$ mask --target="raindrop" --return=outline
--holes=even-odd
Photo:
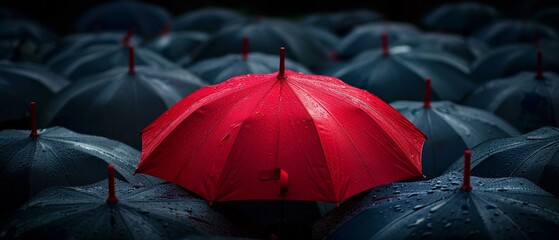
[[[450,223],[447,223],[444,227],[444,228],[448,228],[452,227],[452,223],[448,222]]]
[[[433,225],[432,227],[432,223],[429,223],[425,226],[429,229],[432,229]]]
[[[425,231],[422,235],[422,237],[427,237],[432,235],[433,233],[430,231],[426,232]]]
[[[471,221],[471,219],[470,218],[466,218],[465,221],[465,223],[470,223]]]
[[[424,207],[426,205],[417,205],[413,207],[414,212],[415,211],[420,209]]]

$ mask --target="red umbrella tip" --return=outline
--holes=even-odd
[[[386,32],[382,32],[381,35],[381,42],[384,56],[388,56],[389,54],[389,45],[388,36]]]
[[[171,31],[171,29],[169,23],[165,22],[163,25],[161,30],[160,33],[161,36],[169,34]]]
[[[279,72],[277,76],[277,79],[285,79],[285,49],[286,48],[282,47],[280,49],[280,61]]]
[[[31,130],[30,137],[35,137],[39,136],[37,126],[36,107],[36,103],[34,102],[30,102],[30,108],[31,126]]]
[[[134,30],[133,28],[132,28],[128,30],[125,34],[121,40],[121,44],[126,47],[130,45],[130,40],[133,34]]]
[[[109,164],[107,167],[108,177],[108,185],[109,195],[106,201],[108,203],[116,203],[120,200],[116,197],[115,190],[114,173],[114,169],[113,164]]]
[[[465,150],[464,159],[464,171],[463,184],[461,188],[461,190],[466,191],[471,191],[470,179],[471,171],[471,150],[467,149],[469,150]]]
[[[128,48],[129,52],[128,53],[129,63],[129,67],[128,74],[134,74],[135,72],[135,64],[134,62],[135,58],[134,51],[134,47],[129,45]]]
[[[430,99],[431,91],[431,79],[430,77],[426,77],[425,82],[425,89],[424,104],[424,108],[428,108],[431,107]]]
[[[245,60],[248,58],[248,54],[249,42],[248,36],[245,35],[246,36],[243,36],[242,54],[242,59]]]

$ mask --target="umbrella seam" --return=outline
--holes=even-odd
[[[558,142],[552,141],[551,142],[535,150],[528,155],[524,160],[520,162],[510,174],[511,177],[524,163],[525,163],[532,157],[544,149],[554,146]]]
[[[498,208],[495,208],[495,211],[497,211],[514,226],[518,229],[525,239],[530,239],[527,234],[523,231],[521,227],[516,224],[510,217]],[[479,196],[472,194],[472,198],[476,198],[488,205],[492,205],[492,203],[488,201],[487,201],[480,196]],[[477,208],[478,212],[484,212],[486,211],[480,208],[482,206],[479,206],[475,208]],[[484,222],[490,222],[484,218],[482,214],[479,214],[480,218],[484,220]],[[499,235],[495,235],[491,233],[493,232],[488,231],[489,234],[498,238]],[[480,191],[481,195],[486,195],[481,191]],[[513,200],[514,202],[514,199],[510,199]],[[493,195],[495,194],[490,194]]]

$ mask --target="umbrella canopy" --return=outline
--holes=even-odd
[[[211,34],[219,30],[224,26],[230,24],[241,21],[246,19],[246,16],[240,12],[230,8],[219,7],[215,6],[209,6],[196,9],[183,13],[174,20],[172,24],[172,29],[176,31],[193,31]]]
[[[535,13],[531,18],[533,20],[552,27],[559,31],[559,6],[554,6],[556,7],[547,7],[540,10]]]
[[[166,9],[154,4],[139,1],[125,0],[123,1],[113,1],[97,5],[84,13],[77,19],[75,27],[78,32],[89,32],[100,31],[125,30],[133,29],[141,35],[145,37],[149,37],[154,36],[159,33],[163,26],[172,22],[173,18],[172,14]]]
[[[141,147],[140,131],[171,106],[192,92],[206,85],[199,77],[185,70],[161,70],[143,67],[132,68],[117,68],[103,73],[80,79],[56,96],[42,112],[44,119],[42,123],[46,126],[64,126],[75,131],[88,134],[99,135],[118,140],[138,149]]]
[[[142,131],[142,158],[137,168],[138,172],[160,177],[180,185],[211,201],[246,200],[293,200],[339,202],[355,194],[384,183],[421,176],[420,167],[421,150],[425,137],[418,129],[389,105],[367,92],[350,86],[338,79],[328,76],[310,75],[284,70],[284,54],[281,50],[279,72],[270,74],[252,74],[235,77],[221,83],[203,88],[191,94],[176,104]]]
[[[377,23],[371,23],[357,26],[349,33],[341,39],[336,50],[337,54],[340,59],[350,59],[365,51],[381,48],[382,46],[381,35],[386,34],[391,41],[396,41],[407,38],[414,38],[421,35],[421,30],[412,24],[401,22],[381,22]]]
[[[538,50],[543,51],[541,66],[543,70],[559,72],[559,42],[555,40],[546,40],[542,39],[538,45],[530,43],[523,43],[511,44],[504,46],[491,49],[483,55],[472,64],[472,80],[481,83],[494,79],[513,76],[523,71],[536,71],[538,67],[537,54]]]
[[[427,13],[422,20],[423,24],[427,27],[435,30],[452,32],[464,35],[469,35],[485,25],[486,25],[497,19],[501,18],[501,15],[493,6],[477,2],[462,2],[445,3],[439,6]]]
[[[255,17],[243,21],[228,25],[212,35],[209,39],[192,53],[192,62],[196,62],[204,59],[221,56],[232,53],[241,53],[241,48],[244,36],[249,38],[251,42],[251,51],[260,52],[270,54],[277,54],[277,48],[284,46],[292,50],[287,57],[304,65],[312,69],[321,65],[327,60],[327,52],[322,46],[320,42],[302,26],[291,21],[278,18],[266,17]]]
[[[102,46],[93,47],[86,50],[77,52],[66,57],[49,62],[48,66],[55,71],[66,77],[71,81],[75,81],[82,78],[108,71],[114,68],[119,67],[128,66],[130,61],[129,49],[129,45],[123,44],[124,45]],[[146,66],[153,68],[165,69],[170,71],[181,68],[155,52],[140,47],[134,49],[134,63],[138,66]]]
[[[51,63],[57,62],[62,59],[92,47],[107,46],[114,46],[118,44],[127,45],[138,45],[142,40],[138,35],[134,35],[132,30],[125,32],[104,32],[82,33],[76,33],[68,35],[58,40],[49,48],[44,51],[43,57],[42,61],[48,65],[52,65]]]
[[[249,39],[245,38],[243,41],[243,52],[240,54],[229,54],[224,56],[202,60],[189,66],[188,69],[190,70],[195,74],[213,84],[219,83],[236,76],[253,73],[259,74],[266,73],[271,73],[277,71],[277,56],[257,52],[249,54]],[[297,72],[312,73],[306,67],[299,63],[286,59],[285,63],[287,68]]]
[[[58,239],[176,239],[182,236],[196,236],[201,235],[210,236],[219,235],[230,236],[238,233],[234,225],[209,206],[205,200],[193,196],[174,184],[166,183],[138,188],[117,180],[109,178],[109,186],[105,180],[95,184],[81,187],[57,187],[46,190],[32,199],[23,207],[3,217],[1,221],[0,238],[5,239],[35,239],[39,238]]]
[[[417,239],[421,238],[434,239],[507,239],[514,238],[537,239],[553,239],[559,232],[559,199],[539,188],[528,180],[521,178],[501,178],[493,179],[472,177],[470,186],[468,177],[468,185],[459,183],[467,176],[457,172],[452,172],[427,181],[391,183],[374,189],[347,206],[335,209],[322,221],[315,225],[314,233],[315,239]]]
[[[184,57],[190,55],[193,50],[204,42],[209,38],[209,35],[205,33],[189,31],[175,31],[171,32],[164,33],[157,37],[143,44],[144,47],[153,51],[154,52],[158,53],[169,60],[175,62]]]
[[[426,80],[426,97],[424,102],[414,101],[397,101],[390,104],[417,127],[426,134],[427,138],[422,153],[422,166],[423,174],[429,178],[437,177],[462,154],[464,149],[468,149],[487,140],[497,138],[515,136],[520,134],[516,129],[506,122],[492,113],[484,110],[456,104],[446,101],[430,102],[429,98],[430,84],[430,79]]]
[[[553,127],[543,127],[523,135],[511,137],[495,139],[487,141],[472,148],[473,157],[471,167],[471,172],[474,176],[494,178],[499,177],[519,177],[526,178],[552,194],[559,196],[559,183],[556,181],[559,176],[559,128]],[[463,171],[464,166],[457,162],[449,167],[446,171]]]
[[[67,80],[59,76],[41,65],[30,63],[19,63],[8,61],[0,61],[0,122],[22,119],[28,116],[28,110],[27,106],[30,101],[37,101],[43,103],[50,101],[56,94],[69,84]]]
[[[399,100],[423,100],[423,92],[417,89],[423,89],[425,76],[430,76],[432,80],[433,99],[440,100],[448,100],[458,102],[476,86],[469,80],[469,70],[467,62],[453,55],[441,51],[413,49],[407,46],[399,46],[389,49],[387,35],[383,35],[383,49],[363,52],[354,58],[348,63],[343,64],[335,70],[328,72],[333,76],[338,78],[356,87],[369,91],[387,102]]]
[[[473,34],[473,36],[487,43],[492,46],[502,46],[515,43],[533,43],[537,40],[544,39],[559,40],[559,33],[554,29],[546,25],[530,20],[503,19],[498,21],[493,22],[480,29]]]
[[[324,12],[312,13],[308,15],[301,17],[300,22],[311,25],[327,29],[335,33],[339,36],[344,36],[353,29],[357,25],[365,24],[382,20],[383,16],[379,13],[370,9],[362,8],[356,8],[354,9],[348,9],[331,12]]]
[[[62,127],[53,127],[40,130],[33,128],[31,132],[27,130],[5,130],[0,132],[0,170],[1,194],[3,198],[2,210],[11,209],[23,203],[32,196],[47,188],[55,186],[77,186],[94,183],[106,178],[105,169],[107,163],[114,164],[119,179],[138,185],[154,183],[151,177],[140,175],[133,177],[132,174],[139,159],[139,152],[127,145],[107,138],[89,135],[79,134]]]
[[[559,104],[559,75],[553,72],[541,72],[534,74],[534,72],[522,72],[513,76],[489,81],[476,89],[464,100],[463,104],[487,110],[499,116],[511,124],[522,133],[526,133],[537,129],[544,126],[559,126],[559,111],[557,107]]]
[[[469,63],[473,62],[478,56],[479,52],[485,52],[488,48],[482,43],[480,44],[471,39],[462,36],[457,34],[434,32],[428,32],[412,38],[405,38],[394,42],[394,46],[404,45],[412,47],[414,49],[419,49],[439,51],[447,52],[463,59]]]
[[[321,27],[317,27],[312,25],[307,25],[309,26],[303,26],[310,34],[314,35],[315,38],[322,44],[325,49],[335,50],[341,39],[331,31]]]
[[[55,41],[57,37],[55,33],[41,24],[37,22],[27,19],[5,19],[0,21],[0,59],[9,59],[17,61],[26,61],[39,62],[41,55],[41,51]]]

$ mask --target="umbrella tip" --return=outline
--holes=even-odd
[[[133,27],[132,29],[131,27],[125,34],[121,40],[121,42],[122,46],[126,46],[125,47],[130,45],[130,40],[134,31]]]
[[[39,136],[37,126],[36,107],[36,103],[33,101],[29,103],[30,109],[31,126],[31,130],[30,137],[35,137]]]
[[[169,34],[171,31],[170,26],[168,22],[165,22],[162,27],[160,33],[159,33],[161,36]]]
[[[538,79],[542,79],[544,78],[543,73],[543,57],[541,49],[538,48],[537,53],[537,57],[536,74],[536,78]]]
[[[135,64],[134,62],[135,58],[134,47],[129,45],[128,46],[128,50],[129,65],[128,74],[130,74],[130,75],[135,73]]]
[[[282,47],[280,49],[280,60],[279,71],[277,77],[277,79],[285,79],[285,49],[286,48]]]
[[[248,36],[244,35],[243,37],[242,54],[242,59],[245,60],[248,58],[248,54],[249,42]]]
[[[108,176],[108,183],[109,195],[106,201],[108,203],[116,203],[120,200],[116,197],[115,191],[114,172],[114,168],[113,164],[108,164],[107,168]]]
[[[426,77],[425,82],[425,87],[424,104],[424,108],[428,108],[431,107],[430,97],[431,93],[431,79],[430,77]]]
[[[388,36],[386,32],[382,32],[381,35],[381,41],[383,53],[383,56],[388,56],[389,54],[389,45]]]
[[[466,151],[465,149],[464,160],[464,169],[463,184],[461,188],[461,190],[466,191],[471,191],[470,179],[471,171],[471,150],[467,149]]]

